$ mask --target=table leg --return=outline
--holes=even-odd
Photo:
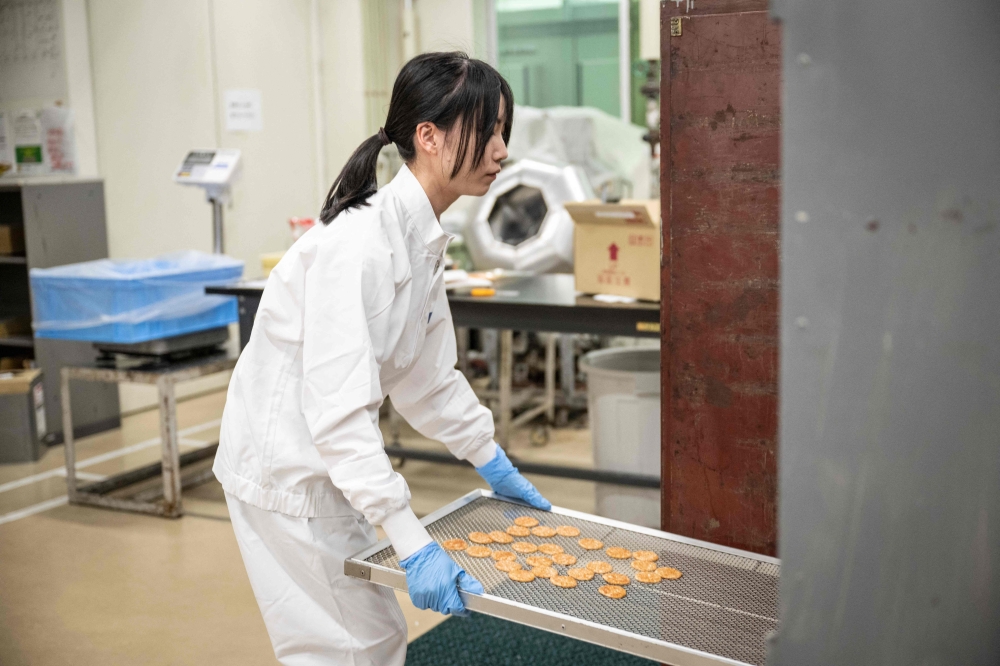
[[[512,353],[513,331],[504,329],[499,332],[500,342],[499,377],[499,402],[500,420],[498,432],[498,444],[506,450],[509,441],[511,414],[512,368]]]
[[[458,369],[467,377],[469,376],[468,365],[469,329],[464,327],[456,327],[456,339],[458,363]]]
[[[548,333],[545,342],[545,396],[546,416],[547,420],[551,425],[555,420],[555,366],[556,344],[557,335],[553,333]]]
[[[564,394],[567,400],[571,400],[575,392],[575,383],[574,340],[572,334],[564,334],[559,336],[560,350],[560,378]]]
[[[75,456],[75,440],[74,442],[70,390],[70,379],[68,370],[64,367],[61,371],[61,396],[62,424],[64,436],[64,446],[67,492],[69,501],[74,503],[77,499],[78,493],[76,481]]]
[[[389,427],[391,438],[391,442],[393,446],[400,446],[400,433],[401,429],[400,422],[400,416],[398,412],[395,408],[390,398],[388,404],[388,415]]]
[[[164,506],[165,515],[169,517],[180,517],[183,512],[181,496],[181,485],[178,434],[177,429],[175,388],[174,383],[166,378],[161,378],[157,383],[159,395],[160,427],[162,454],[162,471]]]
[[[499,346],[498,335],[498,331],[494,329],[482,329],[481,334],[482,346],[486,360],[488,372],[490,380],[489,387],[494,390],[499,387],[499,374],[498,351]]]

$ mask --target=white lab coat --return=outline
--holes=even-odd
[[[351,518],[382,526],[402,559],[432,541],[409,507],[410,494],[404,479],[391,468],[378,425],[378,408],[388,394],[399,413],[422,435],[443,442],[455,456],[478,467],[490,461],[496,453],[492,413],[480,404],[464,376],[454,367],[457,360],[454,329],[443,284],[444,254],[450,237],[442,231],[424,190],[405,165],[393,181],[371,198],[368,206],[343,213],[328,225],[313,228],[297,241],[272,271],[263,294],[251,338],[242,353],[230,383],[214,471],[230,499],[295,518]],[[346,534],[338,547],[335,535],[324,551],[343,559],[358,541]],[[252,582],[263,573],[253,571],[260,565],[242,540],[241,549]],[[239,511],[233,517],[237,538],[247,533]],[[281,613],[299,613],[298,604],[285,603]],[[255,589],[266,623],[269,613],[255,584]],[[355,650],[359,655],[368,647],[360,640]],[[277,542],[283,539],[280,528],[272,537]],[[276,629],[267,623],[274,645]],[[327,593],[342,594],[332,585]],[[330,575],[343,576],[342,567]]]

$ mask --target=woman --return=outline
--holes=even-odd
[[[229,389],[214,471],[223,486],[241,553],[278,660],[285,664],[404,664],[407,626],[391,591],[343,575],[343,559],[376,542],[374,525],[381,525],[400,558],[413,604],[447,614],[467,614],[457,589],[482,594],[483,587],[454,563],[432,539],[411,510],[407,485],[387,458],[378,426],[378,408],[388,394],[397,410],[424,436],[442,441],[456,457],[471,462],[495,491],[547,510],[552,506],[520,475],[494,441],[493,415],[480,403],[456,364],[455,336],[442,278],[448,238],[437,219],[460,195],[485,195],[506,157],[514,104],[510,87],[493,67],[459,53],[430,53],[406,63],[394,85],[385,127],[359,146],[333,184],[321,214],[322,222],[297,241],[269,276],[251,338],[238,361]],[[392,182],[376,193],[376,161],[381,147],[394,142],[406,164]]]

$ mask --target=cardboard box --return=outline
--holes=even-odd
[[[14,317],[0,317],[0,338],[15,336],[32,335],[31,323],[30,318],[23,316],[16,316]]]
[[[23,228],[19,226],[7,225],[0,225],[0,255],[24,254],[25,250],[25,241]]]
[[[4,357],[0,357],[0,373],[6,371],[28,369],[31,367],[31,359],[26,356],[6,356]]]
[[[574,233],[574,271],[577,291],[590,294],[611,294],[658,302],[660,301],[660,204],[659,200],[623,201],[616,203],[603,203],[595,201],[565,203],[565,207],[575,222]]]

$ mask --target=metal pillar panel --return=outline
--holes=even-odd
[[[874,3],[779,0],[774,11],[785,26],[781,326],[781,626],[768,663],[774,666],[1000,664],[1000,197],[1000,2],[973,0],[945,5],[927,0],[886,0]]]
[[[689,3],[663,3],[661,47],[665,64],[661,83],[663,236],[662,303],[663,354],[662,429],[663,529],[680,534],[773,556],[777,547],[776,476],[779,242],[781,33],[760,2],[699,2],[696,9]]]

